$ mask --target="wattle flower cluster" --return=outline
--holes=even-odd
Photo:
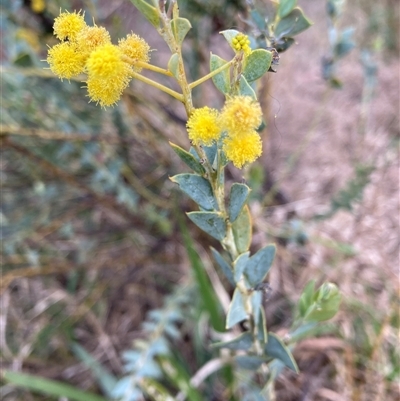
[[[256,130],[261,124],[262,120],[262,111],[259,103],[248,96],[235,96],[227,100],[221,112],[205,107],[194,110],[187,123],[188,135],[194,145],[202,145],[209,146],[221,139],[222,143],[222,148],[226,156],[236,167],[241,168],[248,163],[254,162],[262,153],[262,144],[260,136]]]
[[[251,51],[250,42],[248,36],[242,33],[238,33],[233,39],[232,41],[232,45],[234,49],[236,52],[243,51],[246,56],[250,54],[252,50]]]
[[[47,61],[53,73],[62,79],[69,79],[82,73],[87,73],[86,83],[90,100],[98,103],[102,106],[110,106],[118,101],[124,89],[128,86],[132,76],[132,72],[139,72],[142,68],[137,64],[149,62],[150,46],[136,34],[130,34],[125,38],[120,40],[118,45],[112,45],[109,32],[104,27],[88,26],[84,19],[84,15],[79,12],[70,13],[66,11],[56,18],[53,26],[55,35],[61,42],[50,48],[48,52]]]

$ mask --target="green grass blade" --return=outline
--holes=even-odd
[[[80,390],[70,385],[57,381],[46,379],[41,377],[23,373],[5,370],[1,372],[1,378],[5,381],[31,391],[56,397],[66,397],[72,401],[108,401],[101,396]]]
[[[195,249],[194,244],[191,238],[186,225],[180,217],[179,222],[184,243],[197,283],[199,287],[204,307],[209,312],[211,323],[214,329],[221,332],[225,331],[224,322],[221,313],[221,308],[219,302],[211,284],[201,259]]]

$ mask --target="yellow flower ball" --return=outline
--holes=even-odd
[[[255,130],[259,127],[262,121],[262,111],[259,103],[251,98],[250,96],[235,96],[227,100],[221,112],[221,122],[223,129],[228,130],[228,135],[232,136],[240,134],[243,132],[247,132]]]
[[[226,137],[223,142],[223,150],[227,158],[238,168],[242,168],[245,164],[254,162],[262,153],[262,143],[261,139],[259,135],[255,130],[250,132],[246,133],[232,137]]]
[[[87,54],[89,56],[90,53],[98,47],[107,43],[111,43],[110,33],[103,27],[94,26],[92,27],[87,26],[79,32],[77,36],[76,41],[78,45],[82,52]]]
[[[111,106],[118,102],[122,94],[124,89],[129,85],[129,79],[127,76],[123,77],[123,76],[110,77],[106,78],[92,77],[89,76],[87,83],[88,96],[90,97],[90,101],[93,101],[100,104],[100,107]]]
[[[53,27],[55,36],[62,41],[67,40],[71,41],[75,40],[79,32],[87,26],[84,20],[84,15],[79,12],[70,13],[67,11],[60,14],[55,20]]]
[[[120,39],[118,46],[122,53],[134,61],[141,61],[147,63],[150,59],[149,53],[150,47],[146,41],[143,38],[133,33],[127,35],[126,38]],[[140,67],[133,65],[134,71],[138,72],[142,71]]]
[[[79,74],[83,72],[85,64],[86,57],[80,50],[74,42],[63,42],[56,45],[49,49],[48,54],[47,61],[50,66],[51,71],[59,77],[68,79]]]
[[[118,47],[110,43],[107,43],[95,49],[90,55],[85,66],[90,77],[107,78],[130,75],[130,66],[122,60],[122,53]]]
[[[209,146],[215,141],[219,139],[221,132],[221,128],[219,122],[219,114],[217,110],[206,107],[202,107],[204,108],[195,109],[191,115],[187,123],[187,127],[188,133],[190,139],[194,145],[204,145]]]

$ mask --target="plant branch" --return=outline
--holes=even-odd
[[[176,99],[182,102],[184,102],[184,96],[181,94],[167,87],[144,76],[140,74],[135,72],[131,72],[132,77],[152,86],[170,95]]]
[[[211,78],[219,73],[223,71],[232,65],[234,61],[234,59],[233,59],[222,66],[213,71],[199,79],[189,84],[189,88],[192,89],[197,86]]]

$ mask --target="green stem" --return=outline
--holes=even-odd
[[[135,72],[131,72],[132,77],[152,86],[170,95],[183,103],[184,99],[183,95],[161,84],[141,75],[141,74]]]
[[[170,71],[160,67],[141,61],[139,61],[124,55],[122,58],[123,61],[133,66],[146,69],[163,74],[168,76],[173,77],[173,75]]]
[[[168,76],[173,77],[173,75],[170,71],[160,67],[158,67],[154,65],[140,61],[138,61],[133,64],[136,66],[150,70]]]
[[[222,66],[213,71],[199,79],[189,84],[189,88],[192,89],[197,86],[211,78],[219,73],[223,71],[232,65],[234,61],[234,59],[233,59]]]
[[[194,110],[191,91],[194,87],[200,84],[234,64],[237,76],[241,72],[242,54],[237,55],[229,62],[191,84],[188,84],[185,72],[181,46],[176,40],[173,34],[168,16],[160,11],[159,16],[164,26],[159,29],[159,33],[164,39],[173,54],[177,53],[178,59],[178,72],[177,79],[182,91],[180,99],[183,102],[188,118]],[[226,236],[220,243],[229,254],[232,262],[240,255],[234,239],[232,224],[229,220],[227,211],[225,205],[225,186],[223,178],[224,165],[221,161],[221,150],[218,148],[217,161],[217,170],[215,171],[207,158],[203,148],[201,146],[193,145],[200,158],[204,161],[203,165],[206,171],[207,177],[212,187],[218,206],[218,210],[225,219],[227,227],[227,232]],[[260,353],[261,347],[257,338],[257,329],[254,323],[253,310],[251,302],[251,295],[252,291],[248,290],[242,278],[237,287],[243,295],[246,311],[249,317],[250,330],[253,334],[254,342],[253,346],[256,353]],[[177,12],[177,8],[173,11]]]

